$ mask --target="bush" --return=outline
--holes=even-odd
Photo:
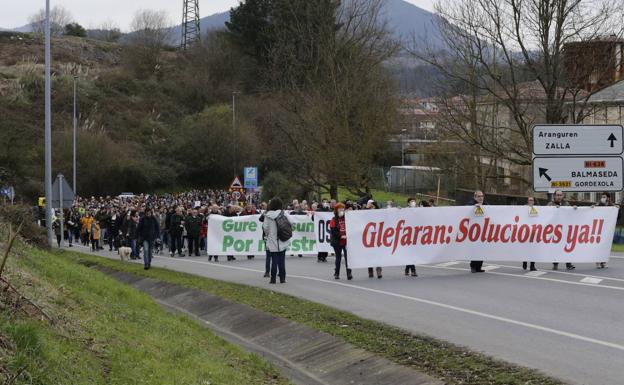
[[[24,205],[6,205],[4,206],[0,206],[0,222],[12,224],[14,232],[23,220],[22,228],[20,234],[25,240],[41,248],[47,248],[48,246],[46,230],[38,225],[36,221],[35,208]]]

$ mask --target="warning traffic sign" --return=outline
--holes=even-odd
[[[622,157],[583,157],[537,157],[533,159],[533,171],[534,191],[551,192],[558,189],[565,191],[586,192],[619,191],[623,189],[622,177],[624,164]]]
[[[243,188],[243,186],[239,177],[237,176],[236,176],[230,185],[230,190],[238,190],[238,189],[242,190]]]

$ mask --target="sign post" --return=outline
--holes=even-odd
[[[244,170],[244,188],[250,190],[255,191],[253,190],[257,189],[258,183],[258,171],[257,167],[245,167]]]
[[[58,208],[60,217],[61,247],[63,246],[64,238],[64,218],[63,207],[71,207],[75,198],[74,192],[62,174],[58,174],[58,175],[52,186],[52,192],[51,209]]]
[[[535,125],[533,129],[533,183],[535,191],[547,192],[551,193],[555,190],[574,192],[590,192],[621,191],[624,187],[623,183],[624,161],[624,128],[620,125]]]

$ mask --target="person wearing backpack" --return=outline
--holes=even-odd
[[[265,246],[271,260],[271,272],[270,284],[276,284],[276,276],[279,270],[280,283],[286,283],[285,255],[289,245],[289,240],[292,236],[292,227],[285,214],[283,208],[283,203],[281,199],[276,197],[269,202],[268,210],[264,216],[264,220],[262,227],[265,234]]]

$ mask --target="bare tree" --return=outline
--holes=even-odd
[[[571,75],[566,64],[566,48],[569,43],[581,40],[591,40],[602,36],[622,33],[622,0],[441,0],[436,7],[443,39],[448,47],[446,52],[435,52],[429,49],[411,50],[417,57],[434,66],[444,74],[447,81],[446,98],[441,103],[446,114],[445,126],[450,135],[467,143],[477,157],[498,160],[520,165],[530,165],[532,145],[531,129],[535,123],[553,123],[580,122],[586,116],[585,103],[595,90],[587,90],[573,78],[587,78],[588,74]],[[450,90],[464,96],[452,100]],[[581,70],[591,72],[594,68],[585,67]]]
[[[118,26],[115,22],[109,20],[104,22],[94,29],[88,31],[88,37],[99,40],[110,42],[117,42],[121,38],[122,34]]]
[[[131,23],[131,32],[128,39],[129,45],[125,52],[126,61],[130,66],[138,77],[148,77],[153,74],[158,73],[160,66],[160,58],[161,52],[169,43],[172,31],[171,24],[165,11],[145,10],[141,10],[136,12]]]
[[[52,36],[59,36],[63,35],[66,25],[73,22],[73,18],[70,12],[62,6],[56,5],[50,11],[50,28]],[[29,23],[34,33],[43,34],[45,31],[45,9],[40,9],[39,11],[29,17]]]
[[[283,140],[286,151],[299,167],[292,175],[300,184],[328,190],[336,198],[338,185],[346,186],[354,190],[369,189],[372,169],[384,147],[389,132],[394,126],[395,113],[394,86],[383,63],[395,54],[397,46],[392,40],[381,17],[381,0],[367,0],[346,2],[341,5],[335,1],[328,0],[319,2],[283,2],[283,20],[286,25],[275,29],[280,32],[274,37],[276,42],[271,53],[272,83],[278,106],[274,128]]]

